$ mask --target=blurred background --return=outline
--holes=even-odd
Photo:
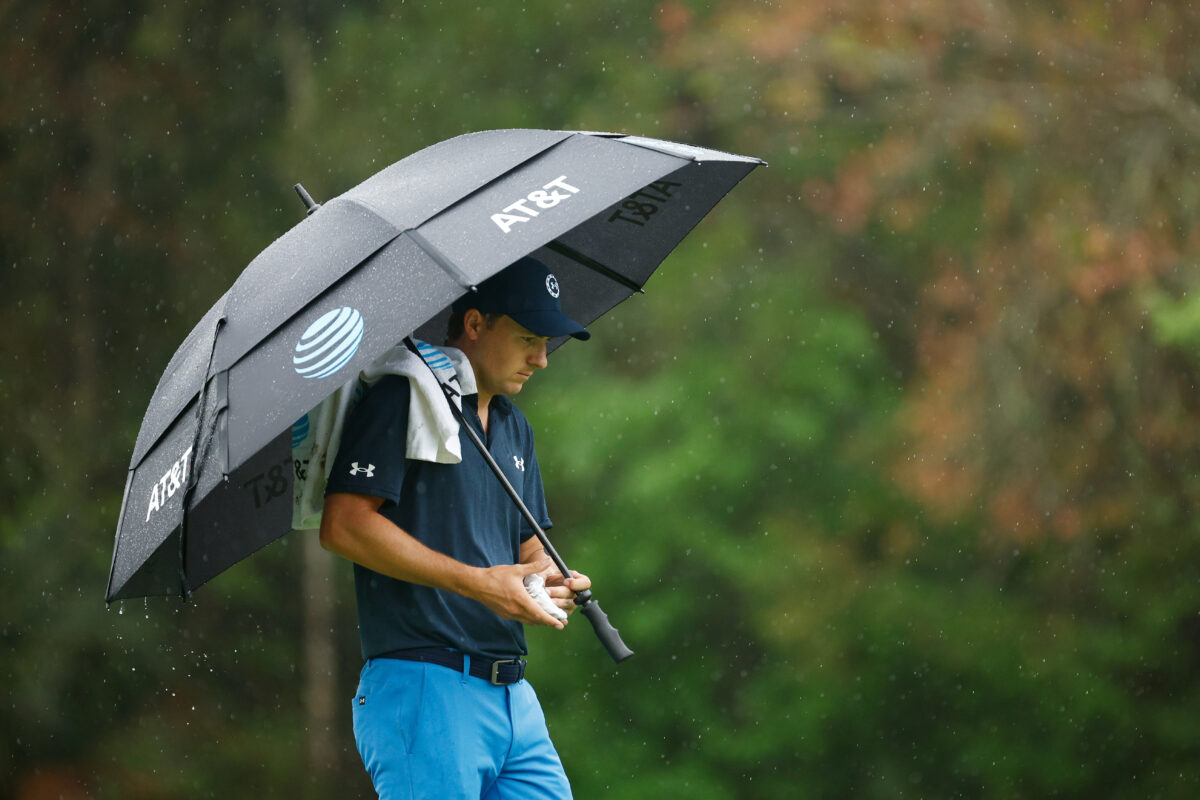
[[[558,549],[597,584],[597,596],[637,656],[616,669],[582,620],[563,632],[533,631],[530,671],[578,798],[696,798],[1193,798],[1200,789],[1200,292],[1200,8],[1190,2],[917,0],[444,3],[418,2],[0,2],[0,305],[5,330],[0,340],[0,798],[372,797],[348,725],[359,660],[350,566],[294,533],[200,589],[190,602],[160,598],[104,606],[103,595],[128,461],[150,393],[181,339],[257,253],[305,215],[292,183],[326,200],[421,147],[468,131],[512,127],[616,131],[682,141],[766,159],[668,259],[640,296],[593,325],[593,341],[566,345],[520,399],[536,429]]]

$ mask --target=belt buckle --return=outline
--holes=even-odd
[[[516,682],[517,681],[506,682],[499,681],[498,674],[500,666],[504,664],[515,664],[519,665],[521,663],[520,659],[511,659],[509,660],[500,660],[492,662],[490,682],[494,685],[501,686]]]

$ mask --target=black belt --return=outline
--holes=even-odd
[[[430,663],[462,671],[464,658],[470,658],[469,675],[491,681],[495,685],[507,685],[516,683],[523,679],[527,662],[519,658],[507,660],[488,661],[478,658],[472,658],[460,652],[441,648],[414,648],[387,652],[374,657]]]

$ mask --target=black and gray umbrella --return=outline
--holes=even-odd
[[[291,529],[293,488],[292,425],[351,377],[409,334],[439,342],[452,301],[522,256],[533,254],[551,268],[564,288],[564,313],[586,325],[638,290],[668,253],[760,160],[664,141],[624,135],[538,130],[500,130],[463,135],[426,148],[390,166],[344,194],[318,206],[301,190],[310,215],[258,255],[187,337],[169,363],[150,401],[134,448],[121,509],[106,599],[187,593]]]

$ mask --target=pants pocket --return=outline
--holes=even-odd
[[[370,769],[370,758],[386,757],[390,754],[411,754],[420,734],[421,710],[425,692],[425,673],[428,665],[404,662],[405,670],[391,670],[384,676],[373,675],[371,680],[362,679],[352,702],[352,715],[355,740],[365,765]]]

